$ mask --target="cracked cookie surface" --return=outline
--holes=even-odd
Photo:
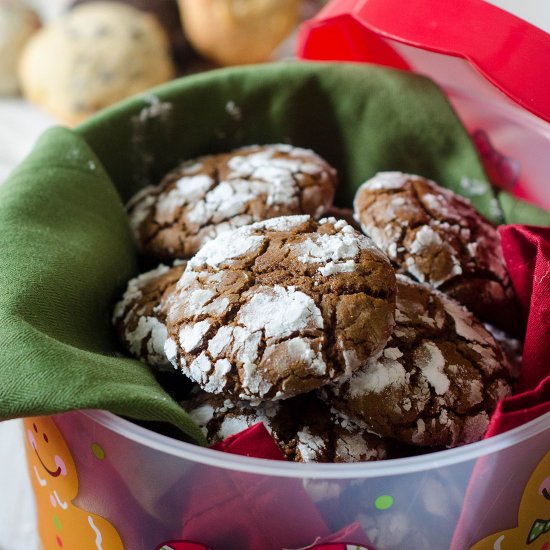
[[[208,243],[191,259],[168,303],[167,324],[169,335],[165,351],[171,362],[206,391],[254,401],[285,399],[318,388],[327,383],[348,377],[384,347],[393,327],[395,304],[395,273],[386,256],[366,237],[341,220],[324,219],[317,222],[309,216],[290,216],[271,219],[224,233]]]
[[[517,332],[519,317],[510,280],[504,263],[500,241],[496,228],[483,219],[467,200],[425,178],[398,172],[381,172],[366,182],[358,189],[354,202],[355,216],[362,228],[389,257],[396,269],[417,281],[426,283],[451,296],[467,307],[479,318],[508,331]]]
[[[384,437],[391,437],[414,445],[436,447],[452,447],[480,440],[489,424],[489,416],[496,406],[497,401],[511,393],[511,367],[495,340],[478,320],[460,304],[426,285],[416,283],[401,275],[397,275],[396,324],[390,339],[381,355],[368,361],[367,365],[339,386],[323,388],[322,392],[334,408],[362,423],[372,431]]]
[[[284,401],[264,402],[256,406],[246,401],[238,401],[200,391],[197,395],[181,404],[199,426],[211,445],[221,441],[252,426],[261,421],[279,446],[286,458],[291,461],[308,463],[317,462],[332,462],[345,463],[386,459],[391,451],[391,443],[359,427],[349,420],[333,411],[313,394],[302,395]]]
[[[206,156],[186,162],[166,175],[159,185],[145,188],[129,202],[128,209],[131,225],[142,253],[159,259],[186,258],[192,256],[205,243],[224,231],[278,216],[305,214],[320,218],[332,204],[337,182],[335,170],[313,151],[282,144],[244,147],[228,153]]]
[[[164,305],[166,298],[175,288],[176,283],[184,272],[186,261],[172,267],[162,265],[151,271],[144,273],[129,281],[123,297],[115,306],[112,320],[120,341],[126,350],[133,356],[149,364],[162,370],[173,370],[172,366],[166,357],[164,351],[165,342],[168,336],[165,322],[166,318],[166,311]]]

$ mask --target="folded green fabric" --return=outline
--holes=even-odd
[[[204,443],[203,435],[176,402],[161,387],[146,365],[120,355],[110,322],[111,309],[129,279],[137,273],[137,257],[122,202],[184,159],[252,143],[288,142],[316,150],[338,169],[342,182],[337,199],[340,206],[350,206],[356,187],[379,170],[397,170],[426,175],[466,196],[473,190],[472,200],[481,213],[494,221],[520,222],[536,220],[539,224],[550,224],[550,215],[503,194],[501,210],[467,134],[439,89],[424,77],[365,65],[286,63],[215,71],[181,79],[108,109],[74,131],[58,128],[46,132],[26,159],[0,189],[0,419],[84,409],[103,409],[135,419],[167,422],[178,428],[191,442]]]
[[[83,140],[68,130],[54,129],[43,135],[30,156],[0,189],[0,248],[2,260],[0,264],[0,418],[47,414],[78,408],[101,408],[138,419],[167,421],[176,425],[194,440],[201,441],[202,435],[177,404],[164,393],[147,366],[137,361],[120,357],[109,325],[112,300],[136,270],[134,247],[121,201],[97,158]]]

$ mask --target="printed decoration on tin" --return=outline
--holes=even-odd
[[[330,543],[328,544],[324,544],[316,545],[307,550],[370,550],[368,547],[361,545],[346,543]]]
[[[516,550],[522,548],[537,550],[550,550],[550,452],[548,452],[539,463],[531,475],[525,487],[519,507],[517,527],[495,533],[476,543],[470,550]]]
[[[75,506],[73,502],[79,492],[78,475],[72,453],[52,418],[47,417],[24,418],[25,435],[28,467],[36,499],[39,531],[44,550],[124,550],[120,536],[112,524],[104,518]],[[99,444],[95,443],[91,451],[98,460],[105,458],[105,453]]]
[[[162,543],[155,548],[155,550],[214,550],[209,547],[197,542],[179,540],[167,541],[169,542]]]
[[[481,129],[477,129],[472,134],[472,139],[477,148],[484,167],[491,183],[501,188],[511,191],[518,182],[520,174],[520,163],[512,158],[505,155],[494,147],[487,133]]]
[[[161,544],[154,549],[157,550],[215,550],[202,544],[188,541],[170,541]],[[368,547],[351,543],[330,543],[324,544],[316,545],[301,549],[299,550],[370,550]]]

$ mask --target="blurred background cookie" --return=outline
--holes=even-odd
[[[19,90],[20,86],[17,71],[20,56],[26,43],[30,38],[40,27],[40,21],[36,13],[21,0],[0,0],[0,95],[15,95]]]
[[[23,52],[20,67],[20,75],[23,91],[27,99],[41,107],[62,122],[71,125],[79,123],[97,111],[122,99],[173,78],[175,71],[166,34],[155,17],[128,6],[114,2],[97,2],[77,7],[41,30],[29,41]]]
[[[221,65],[235,65],[262,62],[268,60],[278,45],[291,33],[298,23],[301,0],[179,0],[180,9],[185,30],[190,42],[197,51],[205,57]]]
[[[108,2],[116,2],[128,5],[141,11],[149,13],[155,16],[163,28],[169,40],[173,59],[178,68],[179,72],[184,72],[193,61],[197,60],[198,56],[189,43],[186,37],[180,17],[180,13],[177,0],[101,0]],[[70,7],[73,8],[82,4],[97,3],[98,0],[74,0]]]

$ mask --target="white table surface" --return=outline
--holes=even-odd
[[[0,422],[0,550],[39,550],[39,541],[36,533],[34,503],[30,483],[27,474],[23,443],[23,433],[21,420]],[[53,121],[39,110],[29,105],[20,99],[0,99],[0,183],[4,181],[9,172],[27,155],[36,139]],[[494,4],[508,10],[550,33],[550,5],[547,0],[531,0],[527,3],[516,0],[489,0]],[[46,19],[53,17],[61,10],[68,0],[29,0],[30,4],[34,5]]]
[[[22,420],[12,420],[0,423],[0,493],[1,497],[0,502],[0,550],[36,550],[40,547],[35,527],[36,517],[32,492],[26,469],[24,450],[22,442]]]
[[[40,546],[36,530],[36,517],[31,486],[27,474],[23,443],[22,421],[18,420],[0,422],[0,550],[38,550]],[[1,98],[0,103],[0,185],[17,164],[29,153],[35,140],[53,121],[40,111],[20,99],[9,99]],[[70,0],[29,0],[29,4],[36,8],[43,20],[48,21],[63,10]]]
[[[40,547],[36,533],[34,503],[30,483],[27,474],[23,443],[22,421],[16,420],[0,422],[0,550],[36,550]],[[52,120],[37,109],[32,107],[20,99],[1,99],[0,104],[0,183],[4,181],[9,172],[29,153],[35,140],[45,129],[53,124]]]

